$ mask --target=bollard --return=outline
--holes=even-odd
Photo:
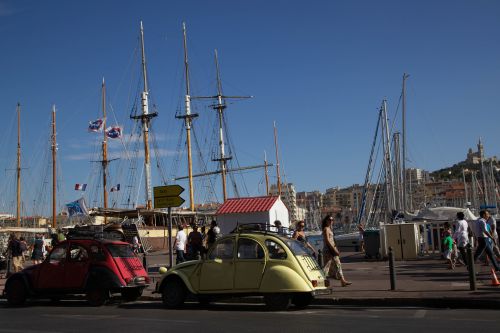
[[[147,271],[147,265],[146,252],[144,252],[143,257],[143,266],[146,271]]]
[[[389,261],[390,279],[390,283],[391,289],[389,290],[396,290],[396,277],[394,261],[394,253],[391,246],[390,248],[389,246]]]
[[[321,268],[323,267],[323,256],[322,251],[320,248],[318,251],[317,259],[318,263]]]
[[[472,247],[470,243],[467,246],[467,266],[469,274],[470,289],[471,291],[475,291],[477,290],[476,285],[476,281],[475,264],[472,252]]]

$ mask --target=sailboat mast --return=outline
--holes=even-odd
[[[107,138],[105,128],[106,130],[106,91],[104,78],[103,77],[102,86],[102,99],[103,121],[103,131],[102,154],[102,161],[103,183],[103,205],[104,209],[108,209],[108,204],[107,181],[107,168],[108,164],[107,153]],[[104,223],[108,222],[107,221],[107,217],[105,215],[104,219]]]
[[[150,119],[148,107],[148,89],[147,80],[146,63],[144,42],[144,38],[143,25],[141,20],[140,25],[141,48],[142,54],[142,69],[143,77],[144,89],[141,95],[142,117],[141,116],[143,130],[144,152],[145,156],[144,157],[145,183],[146,205],[146,209],[151,209],[152,207],[151,175],[150,157],[149,144],[149,123]]]
[[[57,227],[56,210],[56,188],[57,183],[56,174],[56,157],[57,152],[56,137],[56,108],[53,104],[52,113],[52,176],[53,180],[52,185],[52,208],[53,224],[54,229]]]
[[[192,160],[191,127],[192,123],[192,119],[198,116],[198,114],[191,114],[191,99],[190,90],[189,69],[187,47],[187,37],[186,26],[183,22],[183,38],[184,54],[185,76],[186,91],[185,100],[185,114],[181,116],[175,116],[179,119],[184,119],[186,131],[186,136],[188,164],[189,193],[190,195],[190,210],[194,212],[194,194],[193,177]]]
[[[269,181],[268,170],[267,155],[265,151],[264,152],[264,161],[265,175],[266,191],[266,195],[269,196]]]
[[[224,203],[227,198],[227,190],[226,181],[227,169],[227,160],[231,159],[231,157],[226,157],[225,152],[225,147],[223,131],[223,113],[226,106],[223,102],[222,89],[218,59],[218,54],[216,49],[215,52],[215,63],[216,67],[217,87],[217,103],[216,108],[218,113],[219,127],[219,138],[220,156],[219,158],[221,171],[223,198]]]
[[[21,211],[20,213],[21,207],[21,156],[20,133],[20,117],[21,107],[19,102],[17,105],[17,117],[18,122],[17,127],[18,127],[17,146],[17,170],[16,168],[17,174],[17,200],[16,221],[17,227],[21,227]]]
[[[407,145],[406,138],[406,79],[410,76],[404,72],[403,76],[402,95],[402,142],[402,190],[403,204],[402,208],[404,213],[406,213],[408,207],[407,200],[407,190],[406,167],[406,143]]]
[[[393,183],[393,179],[392,160],[390,146],[390,137],[388,121],[387,110],[387,103],[384,98],[382,105],[382,112],[384,128],[384,156],[385,177],[388,214],[392,215],[392,212],[395,208],[395,196]]]
[[[279,159],[278,150],[277,131],[276,124],[275,122],[273,123],[274,129],[274,140],[275,144],[276,162],[277,182],[278,195],[281,196],[282,191],[281,190],[281,185],[280,168]]]

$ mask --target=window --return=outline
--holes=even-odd
[[[250,239],[242,238],[241,237],[238,241],[238,245],[237,258],[240,259],[263,259],[264,257],[264,251],[262,247],[255,241]]]
[[[107,247],[113,257],[118,258],[131,258],[136,257],[130,245],[126,244],[108,244]]]
[[[66,259],[66,245],[64,245],[62,246],[57,247],[51,252],[50,257],[50,263],[55,264],[56,264]]]
[[[272,259],[280,259],[282,260],[287,258],[287,256],[286,252],[282,246],[277,243],[269,239],[264,242],[269,253],[269,258]]]
[[[103,250],[100,246],[96,245],[91,245],[90,248],[91,257],[95,260],[99,261],[103,261],[107,258],[106,257],[104,253]]]
[[[295,255],[308,255],[311,253],[310,252],[303,243],[298,241],[294,239],[287,239],[286,238],[285,243]]]
[[[234,241],[233,239],[226,239],[215,244],[212,248],[212,250],[209,255],[209,259],[213,260],[216,259],[233,259]]]
[[[72,243],[70,247],[70,260],[72,261],[76,261],[80,262],[85,261],[88,259],[88,251],[83,247],[77,244]]]

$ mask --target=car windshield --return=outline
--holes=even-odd
[[[288,239],[281,238],[284,242],[290,249],[294,255],[309,255],[309,252],[302,242],[300,242],[294,239]]]
[[[106,246],[107,248],[110,252],[113,257],[118,258],[131,258],[135,257],[135,255],[132,250],[131,246],[130,246],[126,244],[107,244]]]

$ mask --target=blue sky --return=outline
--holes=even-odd
[[[215,94],[214,48],[218,50],[224,92],[229,95],[253,95],[253,99],[233,102],[227,110],[228,122],[240,165],[261,164],[265,150],[270,162],[274,163],[273,121],[277,122],[281,162],[288,181],[296,185],[297,190],[311,191],[363,182],[380,104],[387,97],[391,121],[395,115],[401,90],[402,74],[409,73],[407,96],[407,120],[408,166],[432,171],[464,160],[468,147],[475,147],[479,137],[483,139],[487,156],[500,155],[498,126],[500,122],[500,4],[494,1],[224,1],[0,1],[1,68],[0,93],[4,131],[0,135],[0,167],[6,169],[1,181],[3,200],[0,211],[11,210],[15,174],[9,170],[15,164],[15,108],[18,101],[22,104],[22,129],[24,202],[27,208],[50,193],[43,176],[46,171],[51,105],[57,106],[61,203],[75,200],[82,194],[73,190],[74,183],[92,183],[93,158],[99,139],[86,131],[88,122],[100,116],[100,80],[106,79],[108,104],[115,111],[108,119],[125,127],[125,133],[130,133],[132,125],[128,118],[137,86],[139,64],[134,52],[138,45],[139,20],[144,22],[148,71],[152,100],[160,115],[154,123],[159,155],[166,174],[175,173],[175,152],[181,125],[173,116],[182,104],[183,81],[181,24],[186,21],[193,95]],[[262,171],[245,173],[246,195],[263,194]],[[200,142],[204,134],[209,137],[213,111],[203,105],[194,107],[199,114]],[[112,183],[126,184],[123,159],[110,169]],[[119,143],[111,143],[112,154],[124,157]],[[153,185],[161,185],[159,171],[153,167]],[[178,176],[185,175],[182,164],[176,170]],[[199,203],[207,199],[199,190]],[[270,172],[271,181],[275,181],[274,172]]]

